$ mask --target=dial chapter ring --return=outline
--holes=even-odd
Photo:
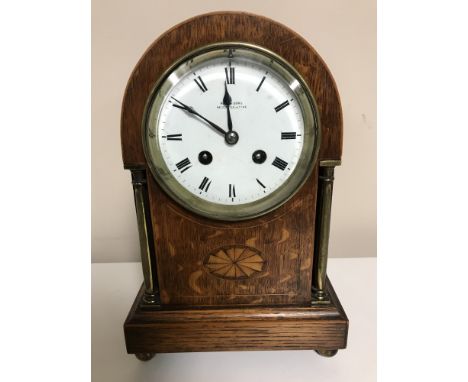
[[[228,42],[208,45],[192,52],[175,62],[163,75],[157,82],[146,104],[142,127],[143,149],[152,175],[164,191],[181,206],[195,213],[208,218],[224,221],[237,221],[251,219],[267,214],[288,201],[300,188],[305,182],[310,174],[317,159],[321,139],[319,122],[320,120],[315,100],[305,82],[296,70],[278,55],[264,48],[255,45],[239,42]],[[295,169],[282,185],[270,194],[263,198],[249,203],[232,205],[214,203],[201,198],[191,192],[181,185],[168,168],[161,153],[161,149],[157,140],[151,141],[150,137],[157,129],[156,123],[161,106],[164,101],[170,85],[168,78],[179,75],[185,70],[183,66],[190,62],[192,66],[225,54],[230,49],[262,60],[264,64],[274,65],[276,71],[283,76],[299,101],[304,122],[304,142],[302,152]]]

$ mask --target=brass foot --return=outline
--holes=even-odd
[[[338,350],[336,349],[332,349],[334,350],[316,350],[317,353],[322,356],[327,357],[332,357],[337,354]]]
[[[141,361],[148,361],[152,359],[155,355],[157,353],[136,353],[135,355],[137,359],[139,359]]]

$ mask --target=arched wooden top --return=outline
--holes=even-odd
[[[240,12],[217,12],[194,17],[179,24],[163,34],[151,45],[138,62],[129,79],[123,101],[121,119],[121,137],[124,168],[144,167],[145,163],[141,133],[141,127],[145,104],[156,82],[168,67],[180,58],[193,50],[208,44],[230,41],[251,43],[264,47],[281,56],[296,68],[303,77],[315,97],[320,115],[322,134],[322,141],[318,160],[340,160],[342,151],[342,114],[339,96],[333,77],[323,60],[305,39],[290,29],[279,23],[261,16]]]

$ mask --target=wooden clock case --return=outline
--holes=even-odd
[[[143,55],[130,77],[123,101],[121,120],[121,137],[124,168],[131,170],[135,197],[144,279],[144,283],[125,321],[124,328],[127,351],[143,360],[150,359],[154,353],[164,352],[282,349],[314,349],[327,357],[346,347],[348,320],[326,275],[330,214],[334,166],[340,164],[342,149],[342,112],[336,85],[324,61],[302,37],[281,24],[260,16],[235,12],[220,12],[198,16],[175,26],[156,40]],[[156,82],[173,63],[195,49],[218,42],[242,42],[261,46],[284,58],[300,73],[314,96],[318,107],[322,137],[317,161],[311,175],[299,191],[286,203],[267,215],[241,222],[222,222],[198,216],[181,207],[164,193],[151,174],[144,155],[141,129],[146,103]],[[210,256],[218,256],[229,262],[246,255],[241,253],[250,253],[256,261],[251,276],[232,271],[229,275],[220,276],[209,269]]]

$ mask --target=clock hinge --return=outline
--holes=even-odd
[[[327,273],[328,247],[330,232],[331,209],[333,188],[334,172],[335,165],[339,165],[340,161],[321,161],[319,168],[318,196],[317,201],[316,217],[314,259],[312,281],[312,304],[330,303],[330,299],[326,291]]]
[[[160,306],[160,298],[157,274],[154,244],[152,231],[151,216],[149,209],[149,200],[147,188],[146,169],[131,169],[132,181],[133,186],[138,228],[140,248],[144,280],[144,294],[142,300],[142,305],[154,307]]]

